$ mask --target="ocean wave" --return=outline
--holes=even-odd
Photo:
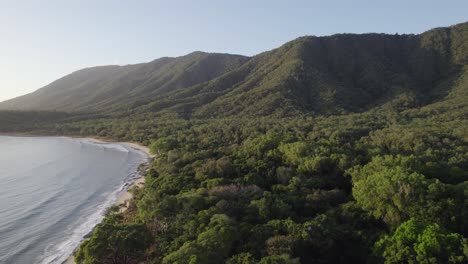
[[[141,162],[137,162],[133,164],[128,175],[119,187],[111,193],[108,196],[105,202],[98,206],[96,211],[86,218],[84,222],[73,230],[66,240],[54,245],[49,245],[46,249],[44,254],[37,263],[42,264],[61,264],[67,260],[67,259],[80,244],[85,237],[87,235],[103,220],[105,211],[110,207],[117,202],[119,197],[141,176],[138,170],[138,166],[143,163],[147,163],[149,159],[145,156]],[[133,152],[142,154],[142,152],[131,150],[123,146],[121,147],[117,144],[101,144],[106,146],[106,148],[110,148],[121,151],[123,148],[127,152]],[[86,143],[94,144],[95,143],[90,141]]]
[[[106,143],[108,142],[98,143],[91,140],[85,139],[80,139],[79,142],[82,143],[83,143],[89,146],[99,147],[103,149],[104,150],[114,150],[123,152],[128,153],[134,150],[132,150],[125,146],[121,144],[115,143]]]

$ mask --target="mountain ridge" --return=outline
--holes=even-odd
[[[449,27],[432,29],[420,34],[393,35],[378,33],[354,34],[345,33],[322,37],[305,36],[294,39],[275,49],[251,57],[221,53],[209,53],[197,51],[178,57],[164,57],[145,63],[120,66],[102,66],[82,69],[64,77],[32,93],[0,103],[0,110],[26,110],[84,112],[144,112],[173,111],[185,115],[202,117],[227,116],[239,114],[254,115],[285,115],[298,112],[306,112],[318,114],[334,114],[365,111],[405,96],[415,106],[421,106],[441,99],[449,93],[450,88],[439,86],[463,72],[461,68],[468,63],[468,55],[464,51],[468,49],[468,22]]]
[[[102,104],[108,104],[109,96],[119,97],[138,94],[138,89],[143,89],[147,86],[156,85],[158,89],[169,89],[177,85],[178,80],[172,81],[173,75],[186,73],[184,81],[191,84],[201,80],[190,80],[196,78],[193,74],[200,73],[207,75],[205,76],[198,74],[198,78],[211,78],[248,58],[244,56],[213,53],[194,52],[187,55],[173,58],[163,57],[147,63],[133,64],[122,66],[100,66],[87,68],[76,71],[59,79],[44,87],[29,94],[2,102],[0,104],[5,105],[4,109],[13,110],[35,110],[82,111],[94,104],[94,108]],[[204,72],[197,68],[197,63],[209,69],[221,65],[219,69]],[[81,96],[81,105],[75,103],[76,96]],[[181,73],[176,64],[181,64],[185,71]],[[24,100],[29,102],[24,107]],[[40,97],[46,93],[48,93],[46,97]],[[58,98],[53,97],[59,92]],[[63,92],[76,93],[71,95]],[[75,98],[66,98],[74,95]],[[155,88],[151,93],[156,93]],[[93,92],[90,97],[88,92]]]

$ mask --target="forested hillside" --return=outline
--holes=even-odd
[[[149,63],[124,66],[105,66],[81,70],[64,77],[33,93],[1,103],[0,109],[97,112],[150,112],[171,111],[188,116],[205,117],[215,117],[239,115],[263,116],[272,114],[290,116],[299,113],[334,114],[365,111],[395,100],[409,107],[419,107],[440,100],[450,92],[453,85],[463,72],[468,59],[466,53],[467,48],[467,23],[448,28],[433,29],[420,35],[342,34],[325,37],[302,37],[287,43],[277,49],[250,58],[234,55],[196,52],[177,58],[161,58]]]
[[[185,56],[174,58],[161,58],[148,63],[123,66],[105,66],[83,69],[66,76],[32,93],[1,103],[0,109],[17,110],[77,111],[90,112],[104,109],[109,110],[117,108],[125,109],[139,103],[146,102],[170,91],[183,87],[188,87],[214,78],[236,68],[249,59],[247,57],[223,54],[211,54],[200,52],[195,52]]]
[[[24,110],[58,110],[50,112],[0,111],[0,131],[40,134],[94,136],[146,144],[157,155],[146,174],[146,183],[142,189],[133,189],[135,198],[125,213],[119,213],[118,208],[111,208],[103,222],[81,246],[75,256],[77,263],[227,263],[231,264],[356,263],[468,263],[468,56],[468,23],[451,27],[434,29],[419,35],[343,34],[326,37],[302,37],[275,49],[250,58],[231,55],[196,53],[174,59],[168,58],[142,65],[98,68],[75,73],[32,94],[0,104],[3,109]],[[49,109],[48,91],[56,91],[54,102],[64,102]],[[82,89],[87,95],[83,102],[76,97]],[[66,94],[73,95],[73,103],[67,99]],[[145,72],[153,76],[146,80]]]

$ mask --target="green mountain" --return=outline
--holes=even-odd
[[[161,58],[149,63],[124,66],[105,66],[81,70],[64,77],[33,93],[0,103],[0,109],[17,110],[80,111],[90,112],[105,111],[121,111],[154,112],[166,110],[197,116],[230,116],[239,114],[256,115],[267,115],[275,113],[283,115],[299,112],[309,112],[321,114],[332,114],[364,111],[393,101],[407,107],[419,107],[439,100],[450,94],[452,85],[465,73],[463,68],[467,63],[468,23],[451,27],[434,29],[419,35],[353,34],[341,34],[325,37],[302,37],[287,43],[277,49],[249,58],[241,56],[224,54],[213,54],[197,52],[177,58]]]
[[[226,116],[239,114],[266,115],[277,112],[285,115],[292,110],[303,112],[310,112],[326,114],[364,111],[393,100],[408,101],[403,103],[420,106],[430,103],[442,98],[449,93],[453,82],[463,73],[463,67],[467,62],[466,54],[468,30],[468,24],[462,24],[449,28],[435,29],[419,35],[401,35],[367,34],[359,35],[343,34],[326,37],[303,37],[289,42],[277,49],[256,56],[237,69],[207,83],[170,95],[168,100],[190,102],[193,106],[187,110],[194,110],[196,116]]]
[[[234,69],[249,59],[247,57],[221,54],[211,54],[199,52],[195,52],[185,56],[174,58],[163,58],[147,63],[123,66],[106,66],[83,69],[66,76],[32,93],[1,103],[0,109],[21,110],[78,111],[96,111],[104,109],[108,110],[127,107],[140,100],[146,101],[182,87],[189,87],[210,80]]]

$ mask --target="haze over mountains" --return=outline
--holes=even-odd
[[[365,111],[391,102],[398,107],[411,107],[420,106],[441,100],[465,88],[456,86],[467,77],[468,49],[468,22],[450,27],[433,29],[419,35],[355,34],[340,34],[324,37],[302,37],[289,42],[276,49],[251,57],[236,55],[196,52],[176,58],[162,58],[146,63],[123,66],[105,66],[83,69],[66,76],[32,93],[0,103],[0,110],[25,110],[81,112],[106,112],[125,111],[146,112],[171,111],[194,116],[228,116],[240,114],[252,115],[289,114],[297,112],[309,112],[321,114],[333,114]]]

